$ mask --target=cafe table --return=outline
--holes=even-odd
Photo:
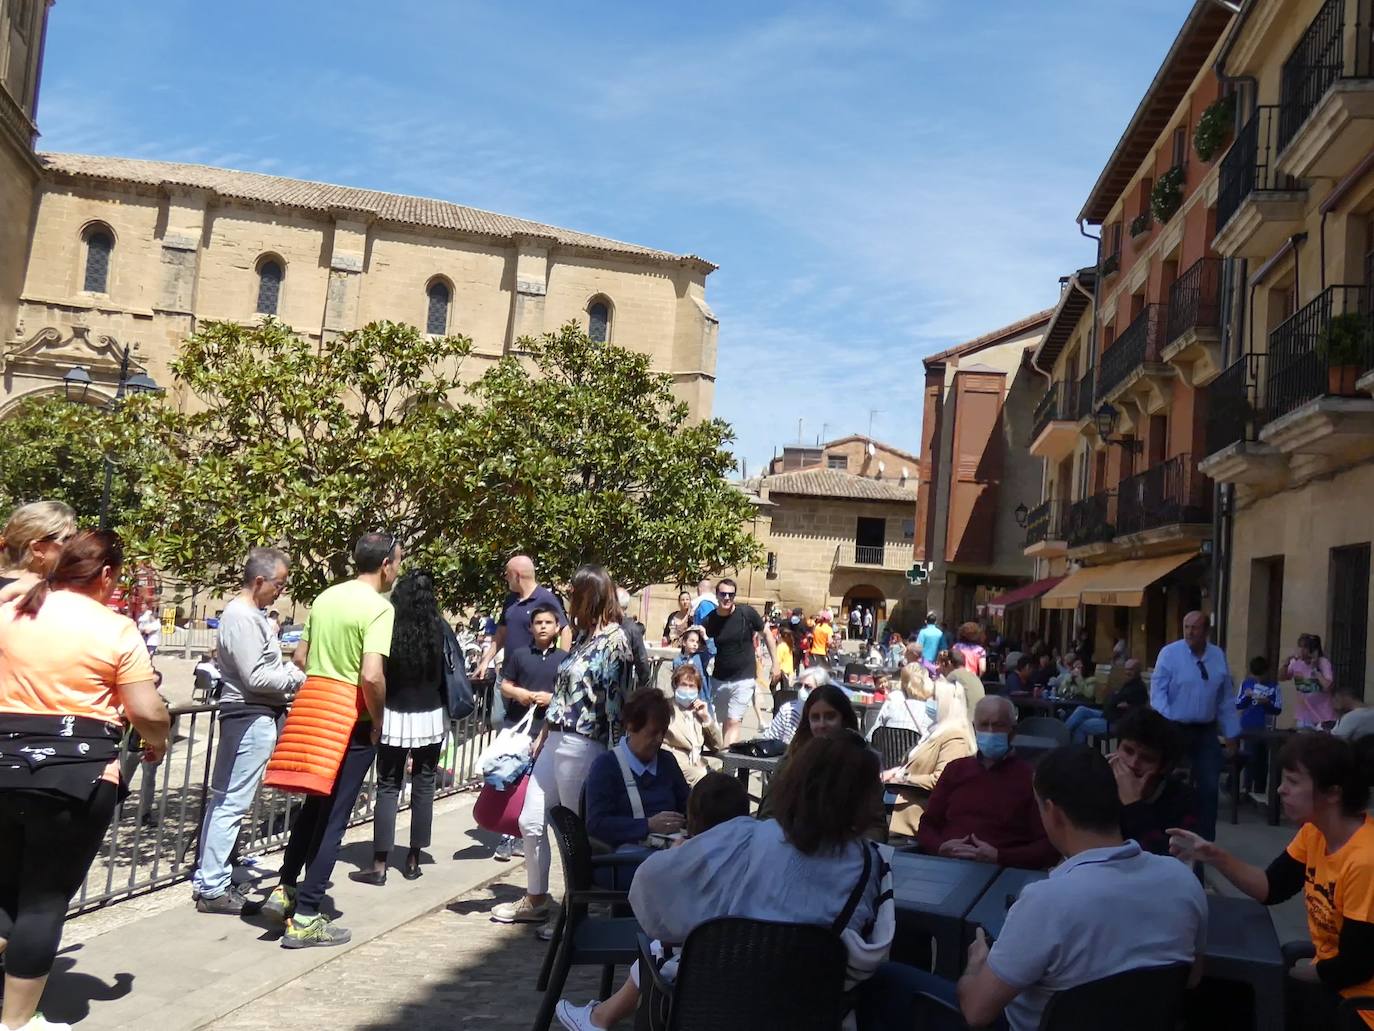
[[[910,941],[928,939],[935,943],[934,972],[950,979],[958,978],[965,961],[964,926],[965,917],[999,873],[999,868],[991,864],[898,851],[891,862],[897,937]]]
[[[1017,754],[1033,764],[1037,763],[1044,755],[1060,746],[1060,742],[1054,738],[1036,735],[1023,734],[1017,733],[1012,740],[1012,745]]]
[[[709,755],[719,760],[725,772],[734,772],[748,793],[750,774],[755,771],[761,773],[761,783],[760,796],[749,796],[756,802],[761,802],[762,789],[767,783],[768,779],[777,769],[782,760],[782,756],[770,757],[749,756],[727,750],[720,750]]]

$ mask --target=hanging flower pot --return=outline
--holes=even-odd
[[[1166,223],[1180,209],[1183,199],[1184,170],[1182,166],[1174,166],[1161,176],[1154,185],[1150,197],[1150,211],[1161,224]]]
[[[1220,98],[1205,109],[1199,118],[1193,137],[1193,148],[1200,160],[1208,162],[1222,150],[1231,137],[1234,127],[1236,95],[1234,93]]]

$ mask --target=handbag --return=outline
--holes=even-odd
[[[506,788],[497,788],[490,785],[483,785],[473,811],[474,819],[478,826],[489,831],[512,837],[521,837],[519,819],[529,784],[530,774],[528,769]]]
[[[787,748],[787,743],[771,738],[757,738],[747,741],[737,742],[727,747],[730,752],[756,758],[774,758],[783,755]]]
[[[478,767],[484,774],[500,760],[509,756],[516,756],[528,761],[531,755],[532,739],[530,732],[533,723],[534,707],[530,707],[526,714],[514,727],[502,729],[491,743],[479,756]]]
[[[451,720],[463,720],[475,710],[473,690],[466,674],[462,650],[451,628],[445,623],[441,623],[443,630],[443,673],[448,715]]]

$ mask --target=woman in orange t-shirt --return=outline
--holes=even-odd
[[[164,754],[171,721],[153,686],[153,671],[141,636],[131,621],[106,606],[118,579],[123,557],[119,536],[109,531],[85,531],[68,540],[46,578],[35,583],[20,600],[0,606],[0,941],[5,942],[5,986],[0,1021],[6,1028],[23,1028],[34,1016],[59,945],[66,907],[85,878],[109,825],[118,796],[118,746],[127,715],[146,743],[149,759]]]
[[[1282,902],[1303,891],[1315,958],[1298,962],[1289,970],[1287,1029],[1335,1029],[1341,997],[1374,996],[1374,819],[1366,813],[1374,771],[1374,737],[1351,743],[1324,733],[1304,732],[1292,739],[1280,757],[1284,776],[1278,790],[1286,817],[1302,825],[1287,849],[1263,870],[1240,860],[1218,846],[1186,830],[1169,829],[1171,852],[1187,861],[1200,860],[1210,863],[1247,895],[1269,906]],[[1360,1013],[1366,1025],[1374,1029],[1374,1011]]]

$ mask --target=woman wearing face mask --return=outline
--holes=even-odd
[[[1332,694],[1334,687],[1334,670],[1328,658],[1323,653],[1320,637],[1313,634],[1300,634],[1296,653],[1288,658],[1280,673],[1280,681],[1293,681],[1297,689],[1296,722],[1298,727],[1312,729],[1328,729],[1336,719],[1332,703]]]
[[[890,827],[892,833],[915,837],[930,792],[949,762],[974,755],[976,747],[974,731],[968,720],[966,704],[958,698],[952,684],[940,683],[935,688],[934,695],[922,704],[932,722],[929,731],[909,755],[906,764],[884,771],[882,778],[897,796]]]
[[[1278,791],[1286,818],[1302,825],[1289,846],[1264,869],[1246,863],[1219,846],[1181,828],[1170,828],[1170,852],[1189,862],[1196,860],[1210,864],[1244,893],[1266,905],[1278,905],[1302,891],[1306,904],[1309,931],[1316,958],[1296,962],[1288,972],[1286,1028],[1301,1030],[1336,1028],[1340,998],[1374,995],[1374,820],[1366,811],[1374,775],[1374,737],[1353,743],[1325,734],[1299,734],[1285,748],[1281,756],[1282,781]],[[1374,1013],[1361,1013],[1365,1025],[1374,1028]]]
[[[683,632],[679,640],[680,654],[673,661],[672,668],[674,672],[683,666],[689,665],[696,669],[699,676],[701,697],[709,705],[712,700],[712,686],[706,667],[708,656],[706,652],[704,631],[699,627],[692,627]]]
[[[693,786],[710,772],[703,759],[703,750],[720,748],[722,741],[720,730],[712,717],[710,708],[700,696],[700,676],[695,666],[683,665],[673,671],[671,681],[673,692],[674,709],[663,746],[674,755],[689,787]]]

